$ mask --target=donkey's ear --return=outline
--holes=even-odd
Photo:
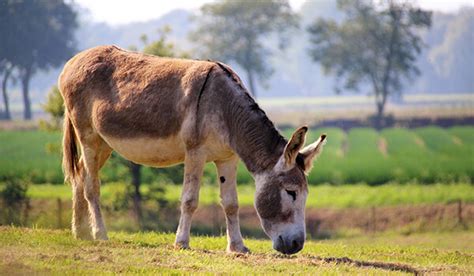
[[[296,158],[298,154],[300,149],[304,146],[306,133],[308,129],[306,126],[301,126],[303,127],[298,128],[293,134],[290,140],[285,147],[284,153],[283,154],[283,158],[284,162],[287,167],[292,167],[294,166],[296,162]]]
[[[313,164],[313,162],[316,158],[322,151],[323,146],[326,142],[326,134],[322,134],[317,141],[309,145],[302,149],[300,153],[302,154],[304,161],[304,163],[305,173],[309,173],[312,168]]]

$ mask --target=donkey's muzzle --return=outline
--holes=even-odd
[[[304,238],[298,237],[300,238],[284,238],[280,235],[273,245],[274,249],[284,254],[294,254],[298,252],[303,248],[304,242]]]

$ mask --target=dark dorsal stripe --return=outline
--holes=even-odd
[[[203,85],[200,90],[198,98],[196,111],[196,115],[198,115],[198,114],[201,98],[207,83],[210,75],[214,67],[213,65],[209,70],[207,74],[204,82]]]
[[[231,142],[234,148],[246,165],[249,170],[253,173],[267,169],[276,163],[286,143],[285,139],[278,131],[262,109],[258,105],[248,91],[243,85],[241,80],[233,70],[224,64],[215,62],[227,77],[235,83],[237,89],[242,93],[233,93],[229,96],[232,98],[224,109],[227,114],[226,116],[229,129]]]

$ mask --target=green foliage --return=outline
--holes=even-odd
[[[157,56],[166,57],[172,57],[189,58],[189,54],[185,52],[179,52],[175,47],[174,43],[168,41],[167,37],[172,31],[171,27],[165,25],[165,27],[158,29],[159,37],[157,40],[150,42],[148,40],[148,36],[144,34],[139,38],[145,46],[142,50],[143,53]]]
[[[404,79],[410,80],[419,73],[416,63],[416,58],[420,54],[423,43],[417,31],[429,27],[431,23],[431,13],[412,6],[409,2],[382,1],[378,2],[358,0],[338,0],[338,6],[346,14],[345,19],[341,24],[333,20],[318,19],[308,28],[311,44],[310,55],[314,61],[319,62],[326,73],[334,73],[339,82],[343,79],[343,86],[336,86],[336,92],[342,89],[358,91],[360,87],[370,86],[372,91],[375,96],[378,118],[381,119],[388,96],[396,96],[400,93]]]
[[[31,78],[37,70],[44,70],[59,66],[75,52],[74,30],[78,25],[76,19],[76,14],[70,5],[61,0],[55,1],[43,1],[39,0],[23,1],[5,0],[1,2],[0,17],[0,31],[5,39],[3,39],[0,45],[0,63],[7,61],[18,71],[21,81],[25,106],[24,115],[25,119],[31,119],[31,109],[29,95],[29,83]]]
[[[200,44],[199,53],[202,57],[221,60],[227,62],[235,63],[246,71],[251,92],[255,97],[256,91],[253,78],[258,77],[260,81],[264,81],[271,75],[273,70],[267,61],[272,54],[270,49],[262,43],[262,38],[274,34],[278,34],[280,38],[280,48],[285,48],[289,40],[288,33],[297,26],[297,17],[292,11],[287,0],[257,1],[239,1],[224,0],[204,5],[201,9],[201,15],[197,18],[198,27],[191,35],[192,40]]]
[[[5,184],[0,191],[0,198],[2,203],[2,207],[0,211],[0,225],[2,224],[6,225],[10,224],[14,224],[19,225],[22,221],[22,212],[23,208],[27,205],[29,199],[27,195],[28,186],[28,182],[22,180],[14,179],[8,179]]]
[[[42,106],[44,111],[50,115],[51,119],[50,121],[40,120],[40,128],[49,131],[57,131],[61,130],[61,123],[64,116],[64,104],[62,96],[57,86],[55,84],[47,94],[47,98],[46,103]]]
[[[413,183],[401,184],[391,183],[378,186],[371,186],[364,184],[345,184],[336,186],[327,184],[309,186],[309,196],[307,200],[307,207],[312,208],[359,208],[406,205],[435,204],[446,204],[460,200],[466,204],[474,203],[474,185],[467,183],[448,184],[444,183],[439,183],[428,185]],[[129,203],[124,196],[128,187],[125,182],[104,182],[101,188],[101,200],[104,205],[114,210],[127,210],[130,205],[124,205]],[[43,185],[29,185],[28,195],[31,199],[52,200],[60,197],[63,201],[72,199],[71,187],[64,185],[41,184]],[[200,206],[214,205],[220,202],[218,186],[205,184],[200,187]],[[238,185],[239,205],[243,207],[253,206],[255,189],[254,185]],[[159,188],[164,188],[164,196],[169,204],[177,203],[180,199],[182,186],[166,184]],[[152,193],[153,189],[144,184],[140,191],[145,195]]]

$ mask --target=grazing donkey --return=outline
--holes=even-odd
[[[205,163],[212,161],[216,165],[220,182],[221,203],[226,215],[228,252],[249,252],[243,243],[239,224],[236,185],[236,169],[239,156],[254,177],[256,183],[255,206],[264,230],[272,240],[274,249],[286,254],[292,254],[301,250],[305,240],[304,208],[308,191],[305,175],[311,169],[313,160],[321,151],[325,135],[321,136],[315,143],[303,148],[307,127],[301,127],[293,134],[289,142],[284,139],[247,91],[238,76],[227,66],[218,62],[163,58],[126,51],[114,46],[100,46],[79,53],[66,64],[59,78],[59,87],[65,103],[63,150],[63,167],[66,179],[72,183],[73,195],[72,231],[77,238],[107,240],[107,235],[100,209],[100,188],[99,171],[114,150],[130,161],[149,166],[162,167],[184,162],[185,168],[181,204],[181,215],[176,236],[175,247],[188,248],[192,214],[198,206],[200,181]]]

